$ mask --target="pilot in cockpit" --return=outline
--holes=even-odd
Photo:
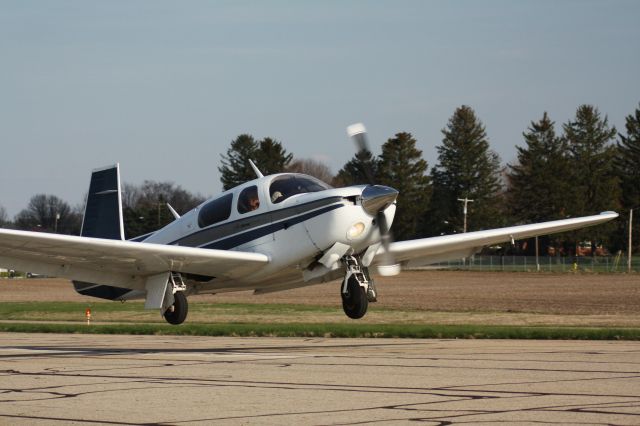
[[[251,211],[258,209],[260,205],[260,202],[257,193],[251,195],[248,201],[248,210]]]
[[[254,186],[247,188],[241,192],[238,203],[238,211],[241,213],[246,213],[257,210],[260,206],[260,202],[258,194],[257,187]]]

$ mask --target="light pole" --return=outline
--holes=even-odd
[[[475,201],[466,197],[463,199],[458,198],[457,200],[464,203],[463,208],[464,219],[463,226],[463,233],[466,233],[467,229],[467,213],[468,209],[467,206],[469,202],[473,202]]]
[[[540,272],[539,253],[539,244],[538,237],[536,234],[535,239],[535,250],[536,264],[536,268],[537,272]]]
[[[632,231],[633,213],[633,209],[630,209],[629,221],[628,242],[628,272],[630,273],[632,269]]]
[[[466,233],[467,229],[467,213],[468,209],[467,206],[469,202],[475,201],[466,197],[463,199],[458,198],[457,200],[464,203],[463,206],[463,214],[464,218],[463,225],[463,233]],[[467,264],[466,263],[466,258],[462,258],[463,265]]]
[[[59,218],[60,220],[60,213],[56,213],[55,217],[54,232],[55,233],[57,233],[58,223]]]

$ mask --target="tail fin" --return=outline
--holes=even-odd
[[[99,238],[119,240],[124,240],[124,231],[122,210],[120,176],[119,171],[119,164],[95,170],[92,173],[82,227],[81,236]]]

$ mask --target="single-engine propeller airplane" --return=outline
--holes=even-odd
[[[251,290],[260,294],[307,286],[342,278],[340,289],[344,311],[349,318],[358,319],[365,315],[369,302],[376,302],[376,290],[372,276],[374,271],[381,275],[395,275],[404,267],[412,267],[471,256],[485,246],[536,236],[566,231],[607,222],[619,216],[614,212],[605,212],[598,215],[405,241],[391,242],[389,228],[395,215],[398,191],[389,187],[376,185],[371,171],[365,171],[370,184],[333,188],[309,175],[284,173],[265,176],[250,162],[258,178],[222,193],[180,216],[169,206],[175,218],[173,222],[152,233],[125,241],[122,212],[119,165],[96,170],[92,173],[80,236],[0,229],[0,266],[71,279],[77,292],[84,295],[113,300],[145,299],[145,309],[159,309],[168,323],[177,324],[184,322],[188,313],[187,295]],[[347,127],[348,133],[361,150],[368,150],[365,128],[361,123]]]

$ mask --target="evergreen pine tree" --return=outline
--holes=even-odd
[[[500,160],[498,155],[490,149],[485,129],[481,121],[477,118],[473,109],[464,105],[456,109],[443,132],[444,137],[441,145],[437,147],[439,163],[432,169],[433,193],[432,209],[428,213],[428,233],[435,236],[444,233],[463,232],[463,209],[459,198],[473,198],[474,202],[469,204],[467,230],[470,231],[502,225],[502,208],[500,170]]]
[[[255,174],[248,161],[250,159],[255,160],[259,148],[258,144],[251,135],[246,134],[242,134],[232,141],[226,155],[222,154],[221,159],[222,164],[218,169],[221,174],[221,180],[224,191],[255,178]]]
[[[622,204],[625,209],[634,208],[640,208],[640,105],[633,115],[627,115],[625,124],[627,136],[619,134],[619,141],[617,145],[618,149],[615,163],[617,174],[621,182],[622,194]]]
[[[627,115],[625,124],[626,130],[626,136],[619,134],[619,141],[617,145],[617,154],[615,163],[617,176],[620,179],[622,192],[621,199],[623,210],[622,215],[626,217],[625,221],[619,221],[619,231],[618,235],[624,236],[619,243],[620,248],[626,251],[627,239],[626,228],[628,225],[628,209],[634,209],[634,221],[636,224],[640,223],[640,188],[640,105],[632,115]],[[640,249],[640,226],[636,225],[632,236],[633,246],[633,251],[637,253]]]
[[[597,108],[590,105],[583,105],[577,108],[575,120],[570,121],[563,125],[566,140],[569,146],[571,168],[568,170],[573,187],[574,195],[570,198],[575,202],[569,212],[574,216],[592,215],[604,211],[617,209],[619,201],[619,182],[615,173],[614,164],[616,149],[612,143],[617,133],[615,127],[609,127],[607,117],[602,118]],[[606,242],[612,231],[616,226],[615,222],[604,225],[586,229],[575,234],[579,240],[591,240],[593,246],[598,242]]]
[[[293,156],[292,154],[288,154],[280,142],[268,137],[266,137],[259,142],[257,151],[254,158],[252,159],[260,170],[265,176],[270,174],[283,173],[292,160]],[[252,173],[253,177],[251,179],[255,178],[255,174]]]
[[[617,133],[615,127],[609,127],[607,117],[601,118],[599,111],[591,105],[582,105],[577,110],[575,119],[563,125],[566,141],[568,142],[571,162],[571,179],[578,197],[571,213],[576,216],[593,214],[606,210],[612,210],[617,207],[616,202],[619,194],[617,177],[614,172],[615,147],[612,143]]]
[[[376,181],[383,185],[389,186],[398,190],[397,208],[392,228],[393,235],[400,240],[415,238],[421,221],[428,207],[431,195],[431,189],[430,180],[427,174],[427,163],[422,157],[422,151],[416,148],[416,141],[409,132],[396,133],[395,138],[390,138],[382,147],[382,152],[379,159]]]
[[[517,221],[532,223],[548,220],[564,218],[569,205],[572,185],[566,172],[569,168],[568,147],[566,141],[555,134],[554,127],[555,123],[551,121],[545,111],[541,120],[537,122],[532,122],[527,132],[522,133],[527,147],[517,147],[518,164],[510,165],[507,175],[508,184],[507,201],[511,215]]]
[[[371,152],[365,149],[356,153],[354,157],[345,164],[335,177],[333,185],[337,187],[349,186],[354,185],[369,184],[370,177],[367,176],[367,169],[374,177],[377,176],[378,159],[374,158]]]

